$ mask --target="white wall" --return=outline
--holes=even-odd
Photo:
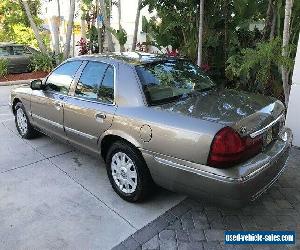
[[[135,24],[136,12],[137,10],[138,0],[121,0],[121,24],[127,33],[127,42],[125,45],[125,49],[127,49],[131,50],[132,43]],[[137,42],[145,42],[146,40],[145,35],[144,35],[140,33],[142,28],[142,16],[144,16],[148,19],[156,13],[151,14],[149,13],[148,8],[149,7],[144,7],[141,11],[140,16],[138,34],[137,38]],[[112,11],[111,25],[113,29],[118,29],[118,11],[117,6],[113,6]],[[115,47],[118,52],[119,49],[119,45],[116,39],[113,39],[115,44]]]
[[[286,122],[288,127],[289,127],[293,130],[294,136],[293,145],[300,147],[300,38],[299,40],[298,45],[297,56],[296,54],[295,64],[292,82],[293,82],[291,89],[291,91],[288,110],[287,115],[287,120]]]

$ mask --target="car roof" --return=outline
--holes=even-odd
[[[25,45],[13,43],[14,42],[0,42],[0,46],[25,46]]]
[[[138,65],[167,60],[171,60],[178,59],[178,58],[166,56],[167,55],[161,55],[142,52],[117,52],[115,53],[99,54],[85,55],[72,58],[68,59],[71,60],[86,60],[99,61],[103,60],[108,61],[117,61],[125,64]]]

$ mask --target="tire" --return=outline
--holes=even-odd
[[[18,131],[21,137],[25,139],[31,139],[36,137],[38,133],[33,127],[30,123],[29,119],[26,112],[23,104],[19,102],[20,103],[17,103],[14,109],[15,109],[15,113],[14,111],[15,117],[15,123]]]
[[[121,141],[116,141],[110,148],[108,152],[106,157],[107,173],[111,184],[115,192],[123,199],[130,202],[137,202],[141,201],[145,199],[149,196],[153,182],[150,173],[146,164],[143,158],[138,150],[129,144],[125,142]]]

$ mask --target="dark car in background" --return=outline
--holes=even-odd
[[[8,73],[18,73],[29,72],[30,57],[35,53],[40,53],[36,50],[28,46],[11,43],[0,43],[0,59],[3,58],[8,60]]]

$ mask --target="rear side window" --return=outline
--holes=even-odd
[[[81,61],[72,61],[63,64],[53,71],[46,81],[46,88],[45,90],[58,92],[64,94],[68,94],[69,88],[74,78],[77,71],[81,64]]]
[[[99,99],[102,101],[100,102],[108,103],[112,104],[114,100],[114,70],[112,66],[109,66],[106,71],[105,75],[99,90]]]
[[[82,73],[76,88],[75,92],[75,96],[91,100],[98,100],[99,88],[104,76],[105,72],[107,68],[107,64],[100,63],[96,62],[89,62],[85,67]]]
[[[97,101],[104,103],[112,104],[114,100],[114,68],[104,63],[98,62],[89,62],[84,69],[82,73],[76,88],[75,92],[75,96],[83,98],[88,100]]]

